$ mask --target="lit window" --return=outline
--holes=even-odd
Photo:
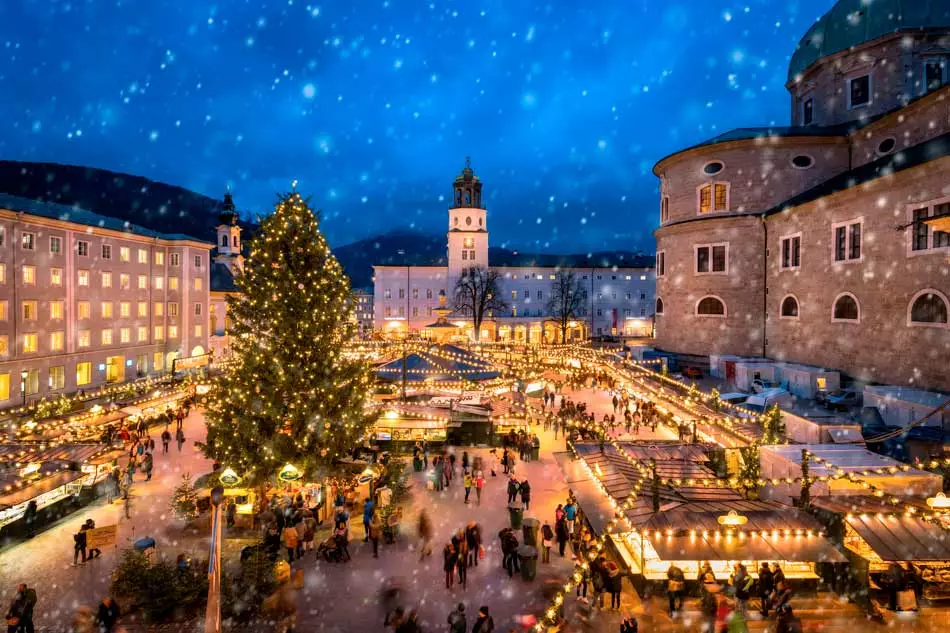
[[[50,253],[55,254],[61,253],[62,249],[62,238],[55,236],[51,236],[49,243],[50,249]]]
[[[131,317],[131,305],[129,301],[120,302],[120,317],[127,318]]]
[[[33,395],[39,392],[39,369],[29,369],[25,377],[25,387],[24,391],[25,395]]]
[[[63,268],[50,268],[50,281],[51,285],[57,287],[62,286],[63,280]]]
[[[164,287],[164,278],[160,276],[155,276],[154,279],[154,288],[157,290],[162,290]]]
[[[78,282],[78,286],[83,287],[89,287],[89,279],[90,275],[88,270],[79,270],[77,274]]]
[[[113,314],[113,306],[112,302],[101,302],[101,314],[102,318],[112,318]]]
[[[156,371],[162,371],[164,366],[164,354],[161,352],[155,352],[153,355],[153,369]]]
[[[51,301],[49,305],[50,307],[50,320],[60,320],[64,318],[64,302],[59,300],[55,301]]]
[[[203,328],[201,324],[196,324],[194,327],[194,336],[197,337],[202,337],[203,335]]]
[[[202,290],[203,285],[202,280],[201,278],[195,278],[194,281],[194,289],[199,291]]]
[[[92,377],[92,362],[79,362],[76,366],[76,382],[77,386],[83,386],[91,383]]]
[[[712,211],[724,211],[728,210],[728,185],[725,183],[712,183],[700,187],[699,194],[699,212],[704,213]]]
[[[130,290],[130,275],[122,273],[124,274],[120,274],[120,290]]]
[[[6,265],[2,263],[0,263],[0,284],[5,284],[6,282],[5,273],[6,269]]]
[[[146,326],[139,326],[137,329],[137,338],[138,342],[144,342],[148,340],[148,332]]]
[[[170,277],[169,280],[169,290],[173,291],[177,291],[178,289],[179,280],[178,277]]]
[[[0,321],[8,321],[8,305],[9,305],[8,301],[4,300],[5,301],[0,301]]]
[[[148,317],[148,302],[138,302],[137,313],[138,317]]]
[[[37,303],[34,299],[29,301],[22,301],[22,316],[23,320],[33,320],[37,319]]]
[[[120,262],[130,262],[130,247],[120,247]]]
[[[77,255],[82,256],[88,256],[89,252],[89,242],[80,240],[76,244],[76,249]]]
[[[51,366],[49,369],[49,385],[51,390],[60,390],[65,388],[65,366]]]
[[[10,399],[10,373],[0,373],[0,400],[6,400]]]
[[[120,328],[120,343],[127,343],[131,342],[131,329],[127,327],[122,327],[124,328]]]
[[[34,250],[35,244],[35,237],[33,233],[21,233],[21,245],[22,249],[27,250]]]
[[[7,335],[0,335],[0,355],[5,356],[9,355],[9,339]]]
[[[156,317],[162,317],[164,313],[164,304],[160,302],[155,302],[153,309],[153,315]]]
[[[38,351],[38,338],[37,334],[33,333],[28,333],[23,335],[23,353],[34,353]]]
[[[105,260],[111,260],[112,250],[111,245],[103,244],[101,247],[101,258]]]
[[[137,256],[139,264],[147,264],[149,260],[148,255],[148,251],[145,249],[138,249],[138,253]]]
[[[101,345],[111,345],[113,341],[113,329],[103,329],[101,332]]]
[[[77,304],[77,319],[86,319],[90,318],[90,305],[89,301],[79,301]]]
[[[153,337],[155,341],[159,341],[164,340],[164,326],[154,326],[154,335]]]
[[[23,266],[22,270],[23,282],[24,285],[35,285],[36,281],[36,268],[33,266]]]
[[[155,254],[154,260],[155,265],[160,266],[164,266],[164,252],[158,250]]]
[[[174,325],[168,325],[168,335],[169,339],[178,339],[178,327]]]
[[[50,334],[50,352],[61,352],[64,348],[65,333],[62,331],[55,331]]]
[[[147,275],[138,275],[137,286],[138,284],[138,289],[147,289],[148,285],[147,284]]]
[[[102,288],[112,288],[112,272],[103,272],[101,277],[102,283]]]

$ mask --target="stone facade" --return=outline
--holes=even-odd
[[[656,232],[658,258],[656,336],[659,349],[690,355],[729,354],[768,357],[837,369],[859,379],[937,389],[950,389],[950,328],[946,319],[950,304],[950,236],[929,226],[923,219],[950,214],[950,114],[950,77],[941,74],[941,85],[920,86],[925,61],[937,59],[934,45],[950,34],[950,25],[938,32],[887,35],[815,61],[789,82],[794,128],[739,129],[661,160],[653,170],[661,181],[660,227]],[[847,79],[871,72],[872,98],[865,107],[847,108]],[[716,183],[727,186],[726,202],[721,207],[702,198],[698,191]],[[815,97],[812,125],[802,128],[802,99]]]

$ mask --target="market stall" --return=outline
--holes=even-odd
[[[81,472],[67,468],[66,464],[55,462],[48,462],[43,464],[32,463],[20,468],[11,468],[0,470],[0,523],[0,530],[21,519],[31,501],[35,502],[38,512],[70,499],[79,494],[82,486],[81,480],[84,476]]]
[[[442,443],[446,441],[448,425],[450,421],[450,411],[445,408],[427,406],[423,404],[392,403],[386,405],[371,429],[371,434],[378,445],[391,446],[397,443],[412,443],[426,441],[433,443]]]

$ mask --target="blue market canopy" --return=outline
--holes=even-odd
[[[406,381],[417,382],[426,380],[435,381],[457,381],[461,380],[478,381],[496,379],[499,375],[490,364],[460,347],[449,345],[433,346],[426,350],[416,350],[376,368],[376,374],[381,379],[395,382],[402,379],[404,357],[405,361]]]

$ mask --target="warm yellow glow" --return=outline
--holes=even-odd
[[[744,525],[748,522],[748,518],[739,514],[734,510],[730,510],[728,514],[719,516],[717,520],[720,525],[729,526],[739,526]]]

